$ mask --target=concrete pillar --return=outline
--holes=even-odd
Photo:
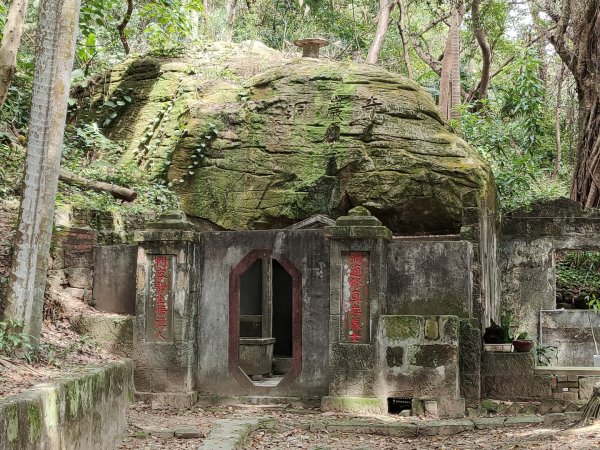
[[[387,273],[387,242],[393,234],[363,207],[358,207],[351,210],[347,216],[340,217],[334,226],[325,228],[325,236],[330,239],[330,340],[329,351],[330,377],[329,396],[322,399],[322,410],[387,413],[387,399],[382,388],[378,386],[382,371],[380,367],[377,341],[379,316],[385,313],[385,297]]]
[[[193,231],[193,226],[181,215],[164,216],[159,222],[149,224],[148,229],[134,233],[138,245],[136,286],[136,315],[134,323],[134,371],[136,394],[140,399],[159,404],[185,406],[196,402],[197,315],[200,275],[200,234]]]

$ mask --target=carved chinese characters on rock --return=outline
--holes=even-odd
[[[342,315],[341,338],[342,342],[353,343],[369,343],[370,339],[369,288],[369,253],[365,252],[342,252]]]
[[[173,338],[172,321],[172,301],[173,291],[172,287],[173,273],[173,256],[169,255],[155,255],[151,257],[151,266],[149,292],[149,301],[147,302],[146,321],[146,340],[152,342],[172,342]]]

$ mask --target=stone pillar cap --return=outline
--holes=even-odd
[[[329,41],[325,39],[321,38],[306,38],[294,41],[295,45],[303,49],[303,57],[319,58],[319,51],[321,47],[329,46]]]
[[[193,231],[195,228],[193,224],[187,220],[187,218],[184,213],[180,212],[172,212],[170,213],[164,214],[158,217],[156,221],[147,223],[145,228],[149,230],[188,230]]]
[[[384,239],[391,239],[393,233],[387,227],[383,226],[380,220],[375,217],[364,207],[359,206],[350,210],[346,216],[342,216],[337,219],[335,226],[325,227],[325,235],[329,238],[339,238]]]

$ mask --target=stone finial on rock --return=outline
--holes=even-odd
[[[308,38],[294,41],[294,44],[302,49],[303,53],[302,57],[319,58],[319,52],[321,47],[329,46],[329,41],[325,39],[319,38]]]

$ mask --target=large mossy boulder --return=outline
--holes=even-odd
[[[184,213],[216,229],[264,229],[284,227],[318,213],[339,217],[358,204],[365,207],[396,233],[450,233],[459,231],[464,198],[488,200],[495,194],[489,167],[464,141],[448,130],[430,96],[416,83],[375,66],[304,58],[286,59],[280,53],[256,43],[219,44],[188,58],[139,58],[111,71],[105,96],[96,102],[91,118],[104,125],[105,133],[126,147],[122,160],[134,160],[154,175],[165,178],[178,193]]]

